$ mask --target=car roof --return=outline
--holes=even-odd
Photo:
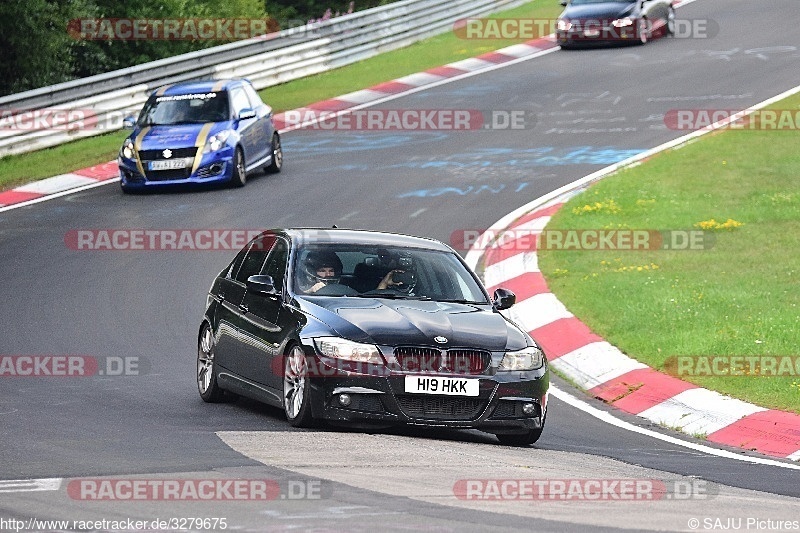
[[[454,250],[437,240],[395,233],[361,230],[330,228],[289,228],[291,229],[272,230],[272,232],[286,234],[294,242],[301,245],[314,244],[348,244],[370,246],[397,246],[450,252]]]
[[[177,83],[159,90],[161,94],[169,96],[197,93],[203,93],[227,90],[235,86],[241,85],[246,80],[238,79],[222,79],[220,80],[201,80]]]

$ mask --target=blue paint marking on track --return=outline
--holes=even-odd
[[[446,195],[457,195],[461,196],[474,195],[478,195],[486,193],[491,194],[497,194],[504,191],[518,193],[528,186],[528,181],[514,184],[498,183],[490,185],[485,184],[477,186],[471,185],[459,187],[440,187],[428,189],[420,189],[407,192],[398,195],[398,198],[425,198],[436,197]]]
[[[418,144],[425,144],[444,140],[449,137],[449,133],[443,132],[417,132],[395,133],[372,132],[362,133],[338,132],[334,135],[312,132],[314,136],[295,136],[281,142],[285,152],[289,151],[304,155],[322,155],[336,153],[396,148],[400,146]]]

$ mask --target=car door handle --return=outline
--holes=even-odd
[[[244,314],[247,314],[249,310],[248,306],[244,305],[239,305],[239,307],[240,311]]]

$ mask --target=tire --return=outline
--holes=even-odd
[[[530,430],[528,432],[519,434],[495,434],[501,444],[508,446],[513,446],[517,447],[526,446],[536,443],[542,435],[546,419],[546,411],[541,426],[542,427]]]
[[[284,359],[284,389],[283,402],[285,414],[290,424],[295,427],[314,427],[314,421],[311,411],[310,392],[308,376],[308,365],[305,353],[300,346],[294,346],[288,351],[288,355]]]
[[[244,155],[241,147],[237,147],[232,162],[234,167],[231,179],[231,184],[235,187],[244,187],[247,180],[245,165]]]
[[[123,194],[131,194],[134,192],[127,187],[123,185],[120,185],[120,188]]]
[[[670,6],[666,22],[666,34],[669,36],[674,36],[676,32],[675,9]]]
[[[204,323],[198,339],[197,372],[197,378],[198,390],[202,399],[206,402],[211,403],[222,402],[225,398],[225,391],[218,386],[216,371],[214,363],[214,337],[209,323]]]
[[[273,135],[271,143],[272,151],[272,161],[266,168],[266,172],[275,174],[281,171],[283,164],[283,158],[282,147],[280,137],[276,131]]]
[[[638,38],[637,45],[645,45],[648,41],[650,36],[649,33],[649,22],[646,18],[642,18],[639,22],[638,31]]]

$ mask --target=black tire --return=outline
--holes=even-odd
[[[666,22],[666,34],[669,36],[674,36],[676,32],[675,19],[675,9],[670,6]]]
[[[234,168],[231,179],[231,184],[235,187],[244,187],[247,180],[245,161],[243,152],[241,148],[237,146],[232,163]]]
[[[271,163],[266,168],[266,172],[275,174],[281,171],[283,164],[283,158],[282,147],[279,134],[276,131],[273,135],[271,143],[272,155]]]
[[[305,353],[300,346],[293,346],[287,350],[288,354],[284,358],[283,364],[284,372],[284,385],[283,406],[288,421],[292,426],[305,428],[314,427],[315,423],[311,410],[310,391],[308,376],[308,365]]]
[[[536,443],[542,435],[546,419],[546,411],[541,426],[541,428],[533,429],[525,433],[511,434],[495,434],[502,445],[513,446],[517,447],[526,446]]]
[[[134,192],[124,185],[123,186],[121,183],[120,188],[123,194],[131,194]]]
[[[217,378],[216,367],[214,363],[215,350],[213,333],[209,324],[204,322],[198,338],[197,377],[198,391],[201,397],[205,402],[212,403],[222,402],[226,399],[225,391],[217,384]]]

